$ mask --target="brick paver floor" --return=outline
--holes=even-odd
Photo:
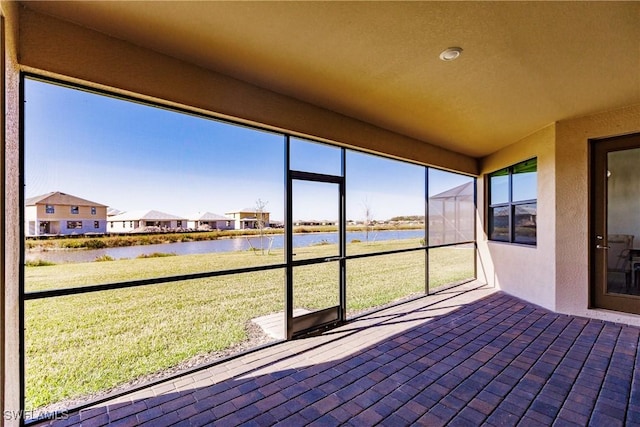
[[[372,426],[438,425],[461,426],[490,425],[501,426],[640,426],[640,328],[557,314],[494,290],[480,288],[467,290],[466,295],[475,295],[468,304],[460,305],[465,296],[453,291],[369,315],[320,336],[281,344],[97,406],[52,424],[94,426],[109,424],[127,426],[139,425],[294,426]]]

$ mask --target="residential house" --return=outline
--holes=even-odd
[[[109,207],[107,210],[107,217],[111,217],[122,213],[124,212],[115,208]]]
[[[225,215],[233,220],[235,229],[254,229],[270,227],[270,213],[267,211],[260,211],[254,208],[245,208],[242,209],[225,213]]]
[[[188,219],[182,217],[154,210],[135,210],[108,217],[107,222],[108,222],[107,231],[111,233],[150,232],[171,231],[179,231],[187,228]]]
[[[106,233],[107,206],[68,194],[57,191],[25,199],[25,236],[73,235],[102,234]]]
[[[190,229],[202,231],[211,230],[229,230],[234,228],[235,221],[232,218],[209,212],[202,213],[198,212],[197,214],[190,215],[187,224],[187,228]]]

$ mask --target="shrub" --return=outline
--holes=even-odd
[[[81,240],[72,238],[68,238],[60,242],[60,244],[59,244],[61,248],[72,249],[79,249],[84,247],[84,243]]]
[[[176,254],[175,253],[171,253],[153,252],[155,253],[147,254],[141,254],[137,256],[137,258],[142,259],[147,258],[166,257],[172,256],[176,256]]]
[[[85,242],[84,246],[89,249],[101,249],[106,247],[107,245],[105,241],[97,239],[90,239]]]
[[[361,240],[359,239],[353,239],[352,238],[351,243],[361,243]]]
[[[29,260],[25,262],[25,266],[30,267],[35,267],[48,266],[57,265],[53,262],[40,259],[35,259],[37,260]]]
[[[116,260],[114,258],[106,254],[95,258],[95,260],[93,261],[98,262],[112,261]]]
[[[124,237],[118,237],[111,241],[111,247],[127,247],[136,245],[138,243],[136,239],[128,236]]]

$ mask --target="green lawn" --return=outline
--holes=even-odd
[[[70,398],[105,390],[148,374],[167,369],[195,356],[229,349],[247,339],[246,325],[252,318],[284,310],[284,269],[265,271],[61,297],[25,302],[26,378],[26,409],[32,409]],[[76,264],[65,264],[26,268],[26,291],[95,284],[270,264],[280,264],[285,260],[281,250],[261,257],[246,251],[242,252],[122,260]],[[424,292],[425,264],[423,251],[351,260],[347,264],[347,288],[348,312],[355,313]],[[337,304],[337,269],[331,263],[295,268],[294,304],[298,308],[315,309]],[[430,267],[431,287],[473,276],[473,249],[443,248],[431,251]],[[353,243],[359,253],[393,249],[407,246],[407,240],[374,243]],[[333,245],[322,245],[297,250],[298,257],[329,256],[336,251]]]

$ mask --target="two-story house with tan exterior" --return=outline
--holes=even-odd
[[[25,236],[32,236],[59,235],[101,234],[106,232],[107,214],[107,206],[68,194],[57,191],[29,198],[25,202]]]

